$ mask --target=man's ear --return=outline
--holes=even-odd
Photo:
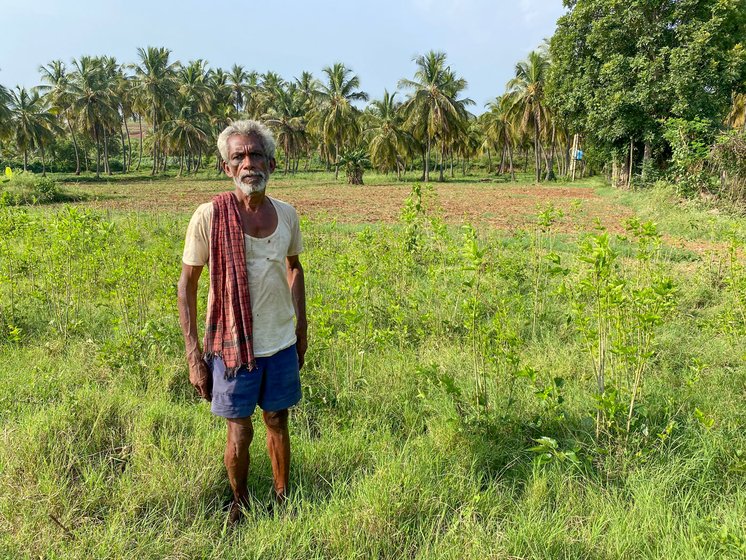
[[[269,169],[270,173],[274,172],[276,168],[276,162],[275,158],[270,158],[269,161]]]
[[[230,168],[227,163],[228,162],[222,161],[222,165],[224,173],[229,177],[233,177],[233,175],[231,173]]]

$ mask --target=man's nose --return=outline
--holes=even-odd
[[[241,161],[241,167],[244,168],[250,168],[252,163],[252,158],[249,153],[246,153],[242,156]]]

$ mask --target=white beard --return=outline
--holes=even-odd
[[[233,178],[234,183],[247,197],[253,194],[262,193],[266,190],[267,180],[267,176],[262,176],[261,181],[257,182],[245,183],[238,177]]]

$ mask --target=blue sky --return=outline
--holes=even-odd
[[[385,87],[393,92],[400,77],[412,78],[415,68],[412,58],[431,49],[445,51],[452,68],[469,82],[467,93],[477,104],[471,109],[479,114],[486,102],[503,92],[505,83],[512,75],[515,64],[553,33],[557,18],[565,12],[560,0],[389,0],[349,2],[315,1],[258,2],[243,0],[211,0],[172,2],[133,0],[122,1],[0,0],[0,84],[10,88],[19,85],[29,87],[39,84],[38,66],[56,58],[67,62],[82,55],[111,55],[121,62],[136,62],[136,47],[163,46],[171,49],[173,57],[183,62],[198,58],[206,59],[212,67],[230,68],[234,62],[261,73],[272,69],[288,80],[307,70],[321,78],[321,68],[342,61],[360,77],[362,89],[373,98],[381,98]]]

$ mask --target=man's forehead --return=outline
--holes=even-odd
[[[236,134],[230,136],[228,139],[228,145],[230,149],[241,149],[248,147],[257,148],[255,147],[263,148],[261,138],[257,135],[252,134],[250,135]]]

